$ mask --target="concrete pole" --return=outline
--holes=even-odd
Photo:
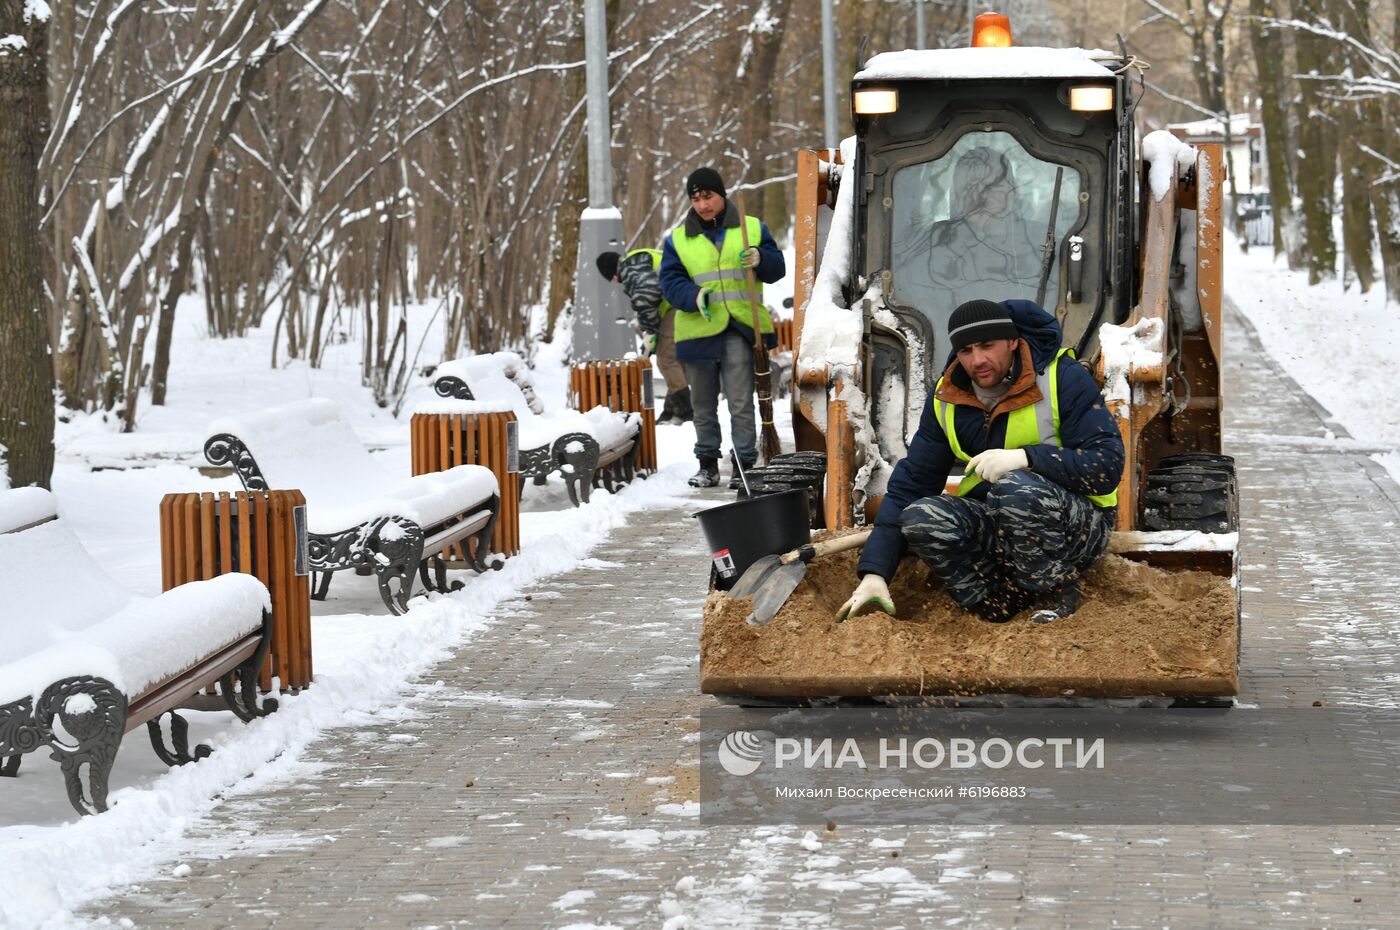
[[[588,134],[589,206],[596,208],[612,207],[612,179],[610,155],[610,135],[609,90],[606,11],[603,0],[585,0],[585,15],[586,99]]]
[[[836,104],[835,65],[835,41],[833,7],[833,0],[822,0],[822,42],[823,64],[823,83],[825,146],[831,150],[839,146],[839,129]]]
[[[612,202],[607,26],[604,0],[585,0],[584,12],[589,203],[580,220],[573,331],[573,356],[574,360],[619,359],[637,348],[628,308],[620,288],[601,277],[596,268],[596,256],[607,251],[624,252],[621,211]]]
[[[916,16],[916,48],[921,49],[927,48],[924,0],[914,0]]]

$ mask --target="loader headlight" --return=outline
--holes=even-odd
[[[1094,85],[1074,86],[1069,89],[1069,103],[1072,110],[1080,112],[1100,112],[1112,110],[1114,105],[1114,89],[1110,86]]]
[[[888,114],[896,112],[898,108],[898,92],[894,89],[885,89],[874,88],[856,90],[853,94],[853,104],[854,112],[859,115],[873,115]]]

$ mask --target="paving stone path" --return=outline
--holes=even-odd
[[[1392,927],[1400,906],[1396,829],[1371,827],[869,828],[816,826],[820,849],[803,846],[804,827],[701,829],[694,815],[697,786],[695,713],[710,704],[696,690],[699,605],[704,595],[706,557],[685,510],[641,514],[594,554],[610,566],[571,572],[507,605],[496,623],[405,693],[410,713],[327,734],[310,755],[320,771],[311,778],[229,802],[190,832],[189,876],[150,881],[92,911],[144,927],[682,927],[1143,927]],[[1400,693],[1400,532],[1400,491],[1355,443],[1332,441],[1325,417],[1265,355],[1240,315],[1231,313],[1228,332],[1229,450],[1240,459],[1245,604],[1242,700],[1268,707],[1347,703],[1394,706]]]

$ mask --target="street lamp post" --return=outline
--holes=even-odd
[[[573,338],[573,357],[577,360],[616,359],[637,348],[620,290],[600,276],[595,266],[596,256],[605,251],[624,252],[624,241],[621,212],[612,202],[607,27],[604,0],[585,0],[584,14],[589,202],[580,219]]]

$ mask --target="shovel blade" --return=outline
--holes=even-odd
[[[779,567],[779,558],[776,554],[762,557],[750,565],[735,584],[727,593],[732,598],[753,597],[762,586],[772,572]]]
[[[753,595],[753,612],[745,619],[750,626],[764,626],[773,619],[805,576],[807,565],[800,561],[785,565],[778,565],[767,577],[760,588]]]

